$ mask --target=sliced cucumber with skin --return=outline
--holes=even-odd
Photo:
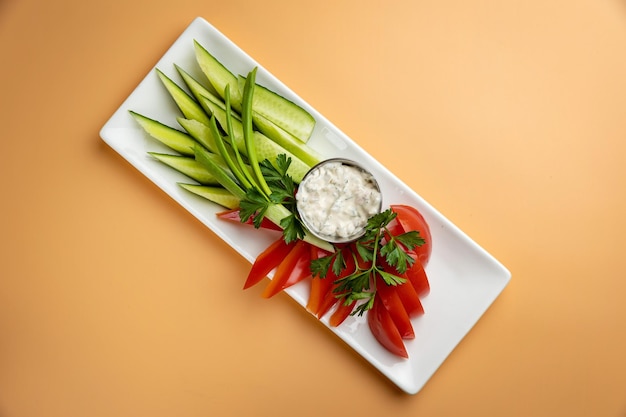
[[[226,85],[230,85],[231,106],[240,113],[241,108],[242,96],[237,77],[231,72],[216,58],[203,47],[198,41],[194,40],[194,46],[196,59],[203,73],[223,100],[225,96]]]
[[[269,120],[257,113],[253,111],[252,118],[256,128],[267,137],[271,139],[282,147],[296,156],[305,163],[311,167],[319,163],[322,159],[318,152],[315,151],[300,140]]]
[[[204,123],[208,123],[209,119],[205,111],[200,104],[177,84],[171,79],[158,69],[156,69],[157,74],[182,113],[187,119],[194,119]]]
[[[218,153],[217,145],[213,136],[210,131],[209,127],[203,123],[196,120],[183,118],[177,118],[178,123],[189,133],[189,135],[201,144],[210,151],[214,153]]]
[[[312,115],[295,103],[263,86],[256,84],[252,106],[252,110],[289,133],[304,143],[308,141],[314,129],[316,122]],[[226,85],[230,85],[231,107],[241,114],[243,85],[245,84],[245,76],[236,76],[215,57],[204,48],[198,41],[194,40],[194,46],[197,61],[202,71],[220,97],[224,100]]]
[[[219,95],[197,80],[179,66],[175,66],[186,85],[209,117],[212,113],[211,108],[207,107],[203,99],[204,98],[219,106],[225,110],[225,104],[223,100]],[[240,115],[236,112],[232,112],[232,116],[241,121]]]
[[[312,166],[304,162],[292,153],[288,151],[272,140],[258,131],[254,131],[254,136],[256,143],[256,149],[259,161],[266,159],[275,164],[276,158],[279,154],[284,154],[291,159],[291,164],[287,173],[292,177],[295,182],[299,183]],[[247,151],[244,143],[243,126],[241,122],[234,120],[232,122],[234,134],[233,140],[240,153],[247,156]],[[217,106],[211,103],[207,99],[207,105],[212,106],[213,114],[218,122],[222,126],[226,126],[226,112]]]
[[[188,156],[194,155],[194,148],[197,143],[192,137],[184,132],[178,130],[153,119],[147,117],[131,110],[130,113],[142,128],[152,137],[175,151]]]
[[[292,135],[297,139],[304,143],[308,141],[312,133],[316,123],[312,115],[298,105],[282,96],[263,86],[256,83],[252,106],[253,112],[258,114]],[[245,77],[238,75],[238,81],[239,87],[242,91],[245,83]]]
[[[216,185],[220,183],[208,172],[205,167],[192,157],[177,155],[173,155],[154,152],[147,152],[153,157],[159,161],[181,173],[203,185]]]
[[[239,207],[240,200],[223,187],[202,185],[195,184],[179,183],[180,186],[190,192],[228,209],[235,209]]]
[[[246,195],[246,191],[238,184],[228,169],[221,166],[221,164],[217,163],[207,150],[200,146],[194,147],[195,159],[205,167],[211,175],[215,177],[218,182],[234,196],[240,200],[244,199]]]

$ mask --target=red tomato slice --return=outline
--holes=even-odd
[[[270,298],[286,288],[288,283],[296,283],[310,275],[310,265],[309,244],[302,240],[298,240],[295,245],[278,266],[272,279],[261,295],[265,298]]]
[[[414,249],[414,250],[423,266],[426,266],[430,258],[432,251],[432,238],[429,226],[419,211],[412,206],[404,205],[390,205],[391,209],[397,214],[396,218],[404,230],[405,232],[412,231],[417,231],[426,242],[422,245]]]
[[[421,262],[415,261],[411,267],[406,271],[406,276],[413,286],[415,290],[420,297],[426,296],[430,291],[430,287],[428,279],[424,267]]]
[[[374,299],[373,307],[367,312],[368,325],[375,339],[386,349],[390,352],[400,357],[409,358],[401,336],[390,315],[377,294]]]
[[[223,220],[230,221],[242,224],[253,226],[253,219],[249,218],[246,222],[241,222],[240,213],[239,209],[232,209],[217,213],[217,217]],[[261,224],[261,228],[278,231],[282,230],[279,226],[275,224],[268,219],[263,217]]]
[[[412,284],[407,277],[407,281],[401,285],[396,286],[396,290],[409,317],[416,317],[424,314],[424,310],[418,294]],[[403,276],[406,278],[406,275]]]
[[[379,295],[382,302],[389,314],[401,336],[404,339],[414,339],[415,335],[413,329],[410,318],[400,297],[397,291],[397,287],[401,287],[404,285],[394,286],[388,286],[382,279],[378,278],[376,283],[377,295]]]
[[[282,236],[273,243],[258,256],[253,264],[246,281],[244,285],[244,290],[258,283],[270,273],[273,269],[277,267],[280,263],[294,247],[295,243],[286,244]]]

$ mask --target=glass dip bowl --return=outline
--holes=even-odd
[[[382,206],[382,194],[378,183],[372,174],[356,162],[341,158],[334,158],[320,162],[309,170],[300,183],[296,195],[296,203],[299,216],[306,228],[315,236],[331,243],[346,243],[356,240],[364,235],[368,219],[374,215],[380,213]]]

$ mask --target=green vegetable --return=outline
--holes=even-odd
[[[231,99],[234,108],[239,111],[241,107],[241,103],[242,99],[240,91],[238,87],[238,78],[232,73],[218,60],[203,47],[198,41],[194,40],[194,47],[197,61],[201,69],[217,93],[224,99],[225,95],[226,86],[230,86]]]
[[[296,132],[313,131],[314,119],[302,109],[278,95],[256,84],[256,67],[245,78],[235,76],[194,39],[194,46],[197,62],[210,83],[204,85],[181,67],[174,65],[191,95],[158,69],[156,73],[183,115],[177,119],[184,132],[132,111],[131,114],[147,133],[180,154],[176,155],[150,152],[153,157],[195,180],[200,184],[179,184],[182,188],[228,208],[237,203],[248,218],[253,215],[260,225],[263,216],[282,227],[286,241],[302,239],[329,251],[335,250],[332,245],[309,234],[297,219],[294,199],[295,187],[313,165],[319,162],[319,156],[298,139],[287,127],[292,117]],[[272,115],[272,109],[279,109],[287,123]],[[255,96],[255,90],[261,91],[261,98]],[[270,136],[261,134],[259,125]],[[243,89],[238,85],[243,80]]]
[[[185,117],[190,119],[194,119],[206,124],[208,120],[207,114],[198,102],[188,94],[174,82],[161,71],[157,69],[156,71],[160,79],[170,94]]]
[[[130,111],[130,113],[143,129],[151,136],[172,149],[184,155],[192,155],[194,154],[193,150],[196,145],[196,141],[192,137],[185,133],[133,111]]]
[[[311,271],[313,275],[323,278],[331,271],[338,276],[348,267],[344,257],[349,256],[354,258],[355,270],[336,281],[337,285],[335,292],[337,297],[343,300],[344,304],[348,305],[355,301],[364,301],[355,308],[352,314],[362,315],[366,311],[372,308],[376,291],[376,277],[380,277],[388,285],[393,286],[403,284],[406,279],[394,273],[389,272],[390,268],[385,268],[383,262],[390,266],[393,271],[403,274],[415,261],[407,252],[424,243],[418,232],[412,231],[400,235],[394,236],[386,229],[390,222],[396,217],[396,213],[388,209],[368,219],[366,227],[366,233],[352,246],[348,246],[330,255],[311,261]],[[369,287],[373,284],[374,288]]]
[[[233,209],[238,208],[240,200],[227,190],[221,187],[202,185],[195,184],[179,183],[180,186],[190,192],[222,206],[229,209]]]
[[[241,214],[242,221],[246,221],[252,217],[256,227],[260,227],[263,213],[267,211],[268,207],[274,204],[279,204],[285,206],[289,210],[290,214],[282,219],[280,223],[286,242],[289,242],[304,238],[306,231],[301,221],[297,215],[295,195],[296,186],[294,181],[287,173],[291,160],[284,155],[279,155],[275,164],[271,164],[267,159],[260,163],[260,167],[263,175],[270,190],[269,199],[264,195],[253,190],[247,193],[245,199],[240,202]]]
[[[153,152],[147,152],[156,159],[174,169],[203,185],[217,185],[218,183],[214,177],[208,172],[204,166],[191,157]]]
[[[271,90],[260,85],[256,85],[255,90],[255,97],[252,105],[253,113],[253,117],[260,117],[274,124],[285,131],[290,133],[293,137],[303,143],[307,142],[311,135],[315,126],[315,119],[306,111],[296,104]],[[238,82],[241,89],[247,80],[243,76],[238,76]]]

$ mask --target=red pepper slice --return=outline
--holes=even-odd
[[[286,244],[284,240],[281,236],[258,256],[253,264],[246,281],[244,285],[244,290],[258,283],[269,274],[272,270],[278,266],[281,262],[294,247],[295,243]]]
[[[332,285],[332,279],[321,278],[317,276],[311,278],[310,287],[310,291],[309,298],[307,302],[306,308],[311,314],[316,315],[319,310],[322,301]],[[311,244],[310,255],[310,260],[317,259],[329,255],[330,253]]]
[[[231,209],[229,210],[223,211],[216,214],[218,218],[224,220],[248,225],[253,226],[253,217],[249,218],[246,222],[242,222],[240,216],[240,209]],[[278,231],[282,230],[279,226],[275,224],[267,218],[263,218],[261,224],[261,228]]]
[[[354,258],[351,255],[345,258],[346,266],[340,274],[336,275],[330,270],[324,280],[330,280],[326,293],[324,294],[317,313],[317,317],[321,318],[331,310],[334,305],[341,301],[336,296],[335,290],[338,285],[334,282],[354,272],[355,268]]]
[[[338,303],[337,307],[331,316],[329,320],[329,324],[334,327],[336,327],[343,323],[347,317],[351,314],[355,307],[358,302],[354,301],[347,305],[344,302]]]
[[[401,336],[404,339],[414,339],[415,335],[413,329],[410,318],[396,289],[404,285],[393,286],[389,286],[380,278],[378,278],[376,283],[377,295],[379,295],[382,302],[389,314]]]
[[[404,358],[408,358],[408,354],[402,338],[390,315],[378,294],[376,294],[374,300],[373,307],[368,311],[367,316],[368,325],[375,338],[385,349],[398,356]]]
[[[295,245],[278,266],[272,279],[261,295],[265,298],[270,298],[286,288],[288,283],[296,283],[310,275],[310,255],[309,244],[302,240],[298,240]]]

